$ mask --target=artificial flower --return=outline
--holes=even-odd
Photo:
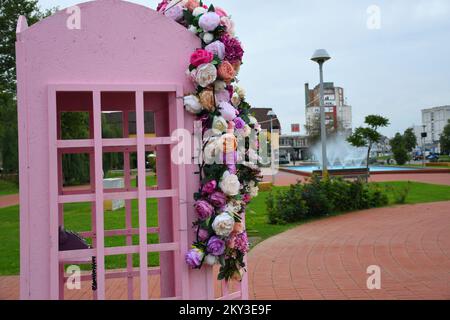
[[[214,82],[217,78],[217,70],[216,68],[213,64],[210,63],[201,65],[197,68],[196,77],[196,81],[198,85],[205,88]]]
[[[230,102],[230,96],[228,91],[224,89],[222,90],[216,91],[215,96],[216,101],[216,105],[220,105],[223,102]]]
[[[231,63],[227,61],[224,61],[219,65],[218,70],[218,74],[219,76],[224,82],[229,83],[233,80],[236,74],[235,70],[231,64]]]
[[[203,193],[208,195],[213,193],[216,190],[217,186],[217,182],[214,180],[212,180],[203,185],[202,190]]]
[[[240,86],[236,86],[235,89],[236,93],[238,94],[242,101],[243,99],[244,101],[246,94],[245,89]]]
[[[227,84],[224,82],[220,80],[217,80],[214,84],[215,87],[215,91],[219,91],[224,90],[227,88]]]
[[[207,247],[207,252],[212,255],[215,256],[220,256],[224,254],[225,250],[225,241],[215,236],[212,236],[208,242]]]
[[[203,64],[207,64],[214,60],[214,54],[209,51],[202,49],[198,49],[191,55],[190,62],[192,66],[197,67]]]
[[[206,257],[204,262],[208,265],[211,266],[213,266],[219,263],[219,258],[213,255],[209,255],[207,256]]]
[[[221,21],[220,17],[217,13],[213,12],[208,12],[203,14],[200,18],[198,23],[201,28],[205,31],[207,32],[214,31],[219,25]]]
[[[237,116],[237,111],[230,103],[226,102],[221,102],[223,103],[220,103],[219,107],[221,114],[225,120],[229,121],[233,121]]]
[[[197,26],[196,28],[194,25],[190,25],[192,26],[189,26],[188,30],[194,34],[197,34],[198,32]]]
[[[189,112],[193,114],[197,114],[201,112],[202,110],[202,106],[198,97],[194,95],[191,95],[184,97],[184,103],[185,109]]]
[[[193,16],[196,17],[200,16],[201,15],[206,13],[207,11],[207,9],[203,7],[200,6],[196,8],[193,11]]]
[[[234,245],[235,249],[236,249],[245,254],[246,253],[249,251],[249,244],[248,237],[246,232],[241,232],[243,233],[240,233],[235,236]]]
[[[206,230],[199,227],[198,232],[198,240],[201,241],[206,241],[209,237],[209,232]]]
[[[231,63],[238,61],[242,61],[244,51],[240,42],[240,41],[233,37],[227,34],[225,34],[221,37],[220,41],[224,43],[225,47],[225,59],[229,61]]]
[[[228,16],[227,12],[223,9],[219,7],[215,7],[215,13],[221,17],[226,17]]]
[[[226,195],[231,196],[237,196],[239,193],[241,186],[239,180],[237,176],[227,171],[225,171],[219,185],[221,189]]]
[[[199,98],[200,102],[204,109],[209,111],[210,112],[214,112],[215,110],[215,103],[214,94],[212,89],[205,89],[200,93]]]
[[[200,6],[200,4],[198,0],[188,0],[185,5],[187,9],[191,12],[195,11],[194,10]]]
[[[237,93],[234,93],[231,99],[231,102],[233,106],[237,108],[241,103],[241,99]]]
[[[221,17],[221,19],[220,26],[221,24],[224,28],[225,26],[226,31],[230,36],[234,36],[235,32],[235,25],[233,21],[228,17]]]
[[[204,33],[202,38],[203,40],[206,44],[210,44],[214,39],[214,35],[211,33],[207,33],[209,32],[205,33]]]
[[[192,268],[199,268],[201,265],[202,261],[204,257],[204,253],[201,249],[197,248],[194,248],[192,249],[186,253],[185,259],[187,264]]]
[[[248,186],[249,188],[249,193],[252,198],[257,197],[258,195],[259,189],[258,185],[257,187],[255,181],[251,181]]]
[[[227,201],[225,194],[221,192],[215,192],[209,197],[209,201],[217,208],[222,208],[226,203],[226,199]]]
[[[225,56],[225,46],[222,42],[217,40],[209,44],[205,47],[205,51],[206,50],[217,56],[220,60],[223,60]]]
[[[219,116],[215,116],[213,120],[213,123],[212,128],[222,133],[226,131],[228,127],[228,123],[227,122],[223,117]]]
[[[168,9],[165,9],[164,14],[166,16],[176,21],[180,21],[183,17],[183,10],[182,6],[178,5],[172,5],[170,3]]]
[[[215,218],[212,227],[217,236],[224,237],[228,237],[231,233],[233,231],[235,220],[229,213],[225,212]]]
[[[198,215],[201,220],[206,220],[211,217],[214,212],[214,207],[206,201],[202,200],[198,200],[194,205],[194,207]]]
[[[245,122],[242,118],[238,117],[233,120],[233,121],[235,125],[235,127],[237,130],[241,130],[245,128]]]

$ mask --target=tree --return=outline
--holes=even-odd
[[[394,157],[398,165],[404,165],[409,159],[407,146],[407,142],[405,138],[405,136],[403,136],[399,133],[397,133],[393,139],[391,139],[390,143]]]
[[[404,142],[407,152],[411,152],[416,148],[417,144],[417,138],[414,132],[414,130],[413,128],[410,128],[406,129],[403,135]]]
[[[367,170],[369,170],[370,154],[374,144],[378,143],[381,139],[382,135],[378,131],[379,128],[386,127],[390,124],[388,119],[378,115],[370,115],[365,118],[366,127],[360,127],[356,128],[354,132],[347,140],[350,144],[356,147],[367,147],[367,157],[366,162]]]
[[[447,125],[444,128],[443,132],[440,137],[441,153],[448,154],[450,154],[450,120],[449,120]]]
[[[53,10],[49,10],[45,12],[40,11],[37,0],[2,0],[0,3],[0,150],[5,172],[18,172],[18,148],[17,125],[16,86],[16,69],[15,54],[16,26],[19,15],[24,15],[27,19],[29,25],[31,25],[53,12]]]

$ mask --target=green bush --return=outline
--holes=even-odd
[[[321,179],[315,175],[308,183],[292,185],[287,191],[281,192],[271,192],[267,199],[267,207],[269,222],[271,224],[282,224],[296,222],[306,218],[311,218],[325,216],[333,213],[346,212],[384,206],[389,202],[387,194],[381,188],[370,188],[368,184],[360,181],[351,182],[339,178]]]
[[[400,188],[396,188],[390,187],[388,189],[392,194],[394,199],[394,203],[397,204],[405,204],[408,196],[410,192],[411,187],[411,183],[409,180],[408,183],[406,186]]]

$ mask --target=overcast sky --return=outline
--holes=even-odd
[[[414,124],[421,124],[421,108],[450,104],[450,0],[322,0],[318,1],[294,0],[214,0],[213,3],[226,9],[236,23],[237,34],[243,43],[246,53],[239,78],[242,86],[246,88],[249,102],[255,107],[273,107],[282,122],[283,133],[289,133],[291,123],[305,123],[304,98],[304,83],[309,82],[312,86],[318,83],[318,66],[309,60],[314,50],[318,48],[326,48],[333,58],[325,65],[325,81],[331,81],[344,88],[348,103],[353,106],[353,127],[360,126],[367,114],[380,114],[391,119],[391,127],[383,131],[390,136]],[[58,6],[62,9],[80,2],[76,0],[38,0],[43,9]],[[156,9],[157,0],[134,0],[133,1]],[[377,13],[369,8],[374,5],[379,8],[381,20],[377,20]]]

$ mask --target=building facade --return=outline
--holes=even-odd
[[[440,153],[440,145],[439,141],[445,127],[450,119],[450,105],[442,106],[430,108],[422,110],[422,121],[424,130],[427,134],[427,136],[424,140],[425,144],[425,148],[432,152]]]
[[[308,142],[308,137],[300,135],[280,135],[280,160],[284,160],[292,162],[303,160],[306,160],[308,157],[308,151],[309,147]]]
[[[352,128],[352,106],[347,105],[344,93],[344,89],[340,87],[335,87],[333,82],[326,82],[324,85],[324,100],[326,121],[326,125],[337,131],[351,132]],[[308,82],[305,85],[305,101],[306,123],[307,132],[309,131],[318,123],[320,123],[320,85],[318,85],[314,88],[310,90]]]

